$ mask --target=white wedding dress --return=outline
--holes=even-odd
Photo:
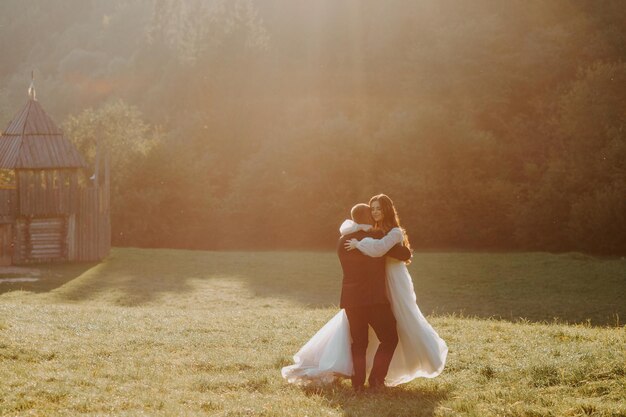
[[[416,303],[416,297],[411,277],[404,262],[387,257],[386,262],[387,288],[392,310],[396,319],[399,342],[395,350],[384,385],[393,386],[408,382],[418,377],[434,378],[442,372],[447,358],[448,347],[424,317]],[[293,357],[295,364],[282,368],[282,375],[288,382],[296,384],[321,383],[329,383],[340,377],[350,377],[352,373],[351,340],[348,318],[343,308],[315,334]],[[358,250],[369,256],[380,257],[387,253],[389,249],[404,239],[400,228],[394,228],[382,239],[363,238],[357,245]],[[371,369],[374,355],[379,344],[377,337],[370,326],[367,354],[367,374]],[[348,219],[342,224],[340,232],[344,235],[357,231],[360,226]]]

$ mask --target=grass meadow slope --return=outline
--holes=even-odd
[[[283,382],[279,369],[290,362],[293,354],[319,327],[335,314],[340,285],[340,267],[333,252],[218,252],[116,248],[105,262],[96,264],[42,266],[42,279],[36,282],[0,283],[0,415],[112,415],[327,416],[626,416],[626,329],[621,322],[626,314],[626,260],[600,259],[578,254],[521,253],[517,254],[417,253],[410,267],[420,306],[451,349],[443,375],[433,380],[420,379],[382,393],[353,395],[347,380],[325,387],[295,387]]]

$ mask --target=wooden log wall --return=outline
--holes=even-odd
[[[14,259],[19,261],[19,263],[42,262],[50,262],[59,261],[67,259],[67,223],[65,217],[31,218],[25,217],[17,220],[16,227],[17,244],[15,248]]]
[[[77,206],[78,178],[78,170],[17,170],[17,185],[19,193],[19,207],[20,215],[33,216],[48,216],[56,214],[68,214],[75,211]]]
[[[80,190],[79,197],[79,204],[75,219],[70,227],[75,229],[75,242],[70,242],[70,253],[76,258],[69,260],[86,261],[94,261],[99,260],[107,256],[110,252],[111,233],[110,216],[110,202],[109,191],[107,187],[100,188],[87,188]]]
[[[103,259],[110,253],[111,232],[110,215],[110,184],[105,176],[105,184],[96,184],[92,187],[79,186],[77,171],[68,170],[44,171],[17,171],[17,194],[13,191],[14,206],[7,203],[2,207],[3,192],[8,190],[0,190],[0,222],[2,218],[3,207],[8,211],[14,207],[15,214],[15,227],[14,231],[15,247],[13,258],[14,263],[28,263],[62,261],[95,261]],[[9,193],[5,193],[8,202],[11,196]]]
[[[0,217],[8,216],[13,217],[17,214],[17,191],[14,189],[0,189]]]
[[[13,241],[12,224],[0,224],[0,266],[4,266],[11,265],[14,250],[13,249]]]

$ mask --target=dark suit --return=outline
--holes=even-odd
[[[368,342],[368,326],[372,326],[381,343],[376,353],[372,370],[369,379],[370,386],[382,385],[398,341],[395,319],[391,310],[387,293],[386,282],[385,257],[374,258],[365,255],[356,249],[349,251],[345,250],[344,245],[346,241],[355,238],[360,240],[366,237],[381,238],[385,235],[380,231],[369,232],[360,231],[340,238],[338,244],[337,251],[343,272],[343,279],[340,306],[345,309],[348,317],[352,339],[352,351],[354,371],[352,378],[353,387],[357,388],[362,387],[365,381],[365,359]],[[411,254],[408,249],[400,245],[395,245],[386,255],[404,261],[410,259]]]

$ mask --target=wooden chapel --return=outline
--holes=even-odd
[[[100,179],[98,166],[93,177],[88,176],[88,164],[73,144],[68,140],[36,99],[34,85],[30,84],[28,102],[14,117],[0,137],[0,265],[13,265],[52,262],[98,261],[109,255],[111,243],[110,214],[110,176],[108,162]]]

